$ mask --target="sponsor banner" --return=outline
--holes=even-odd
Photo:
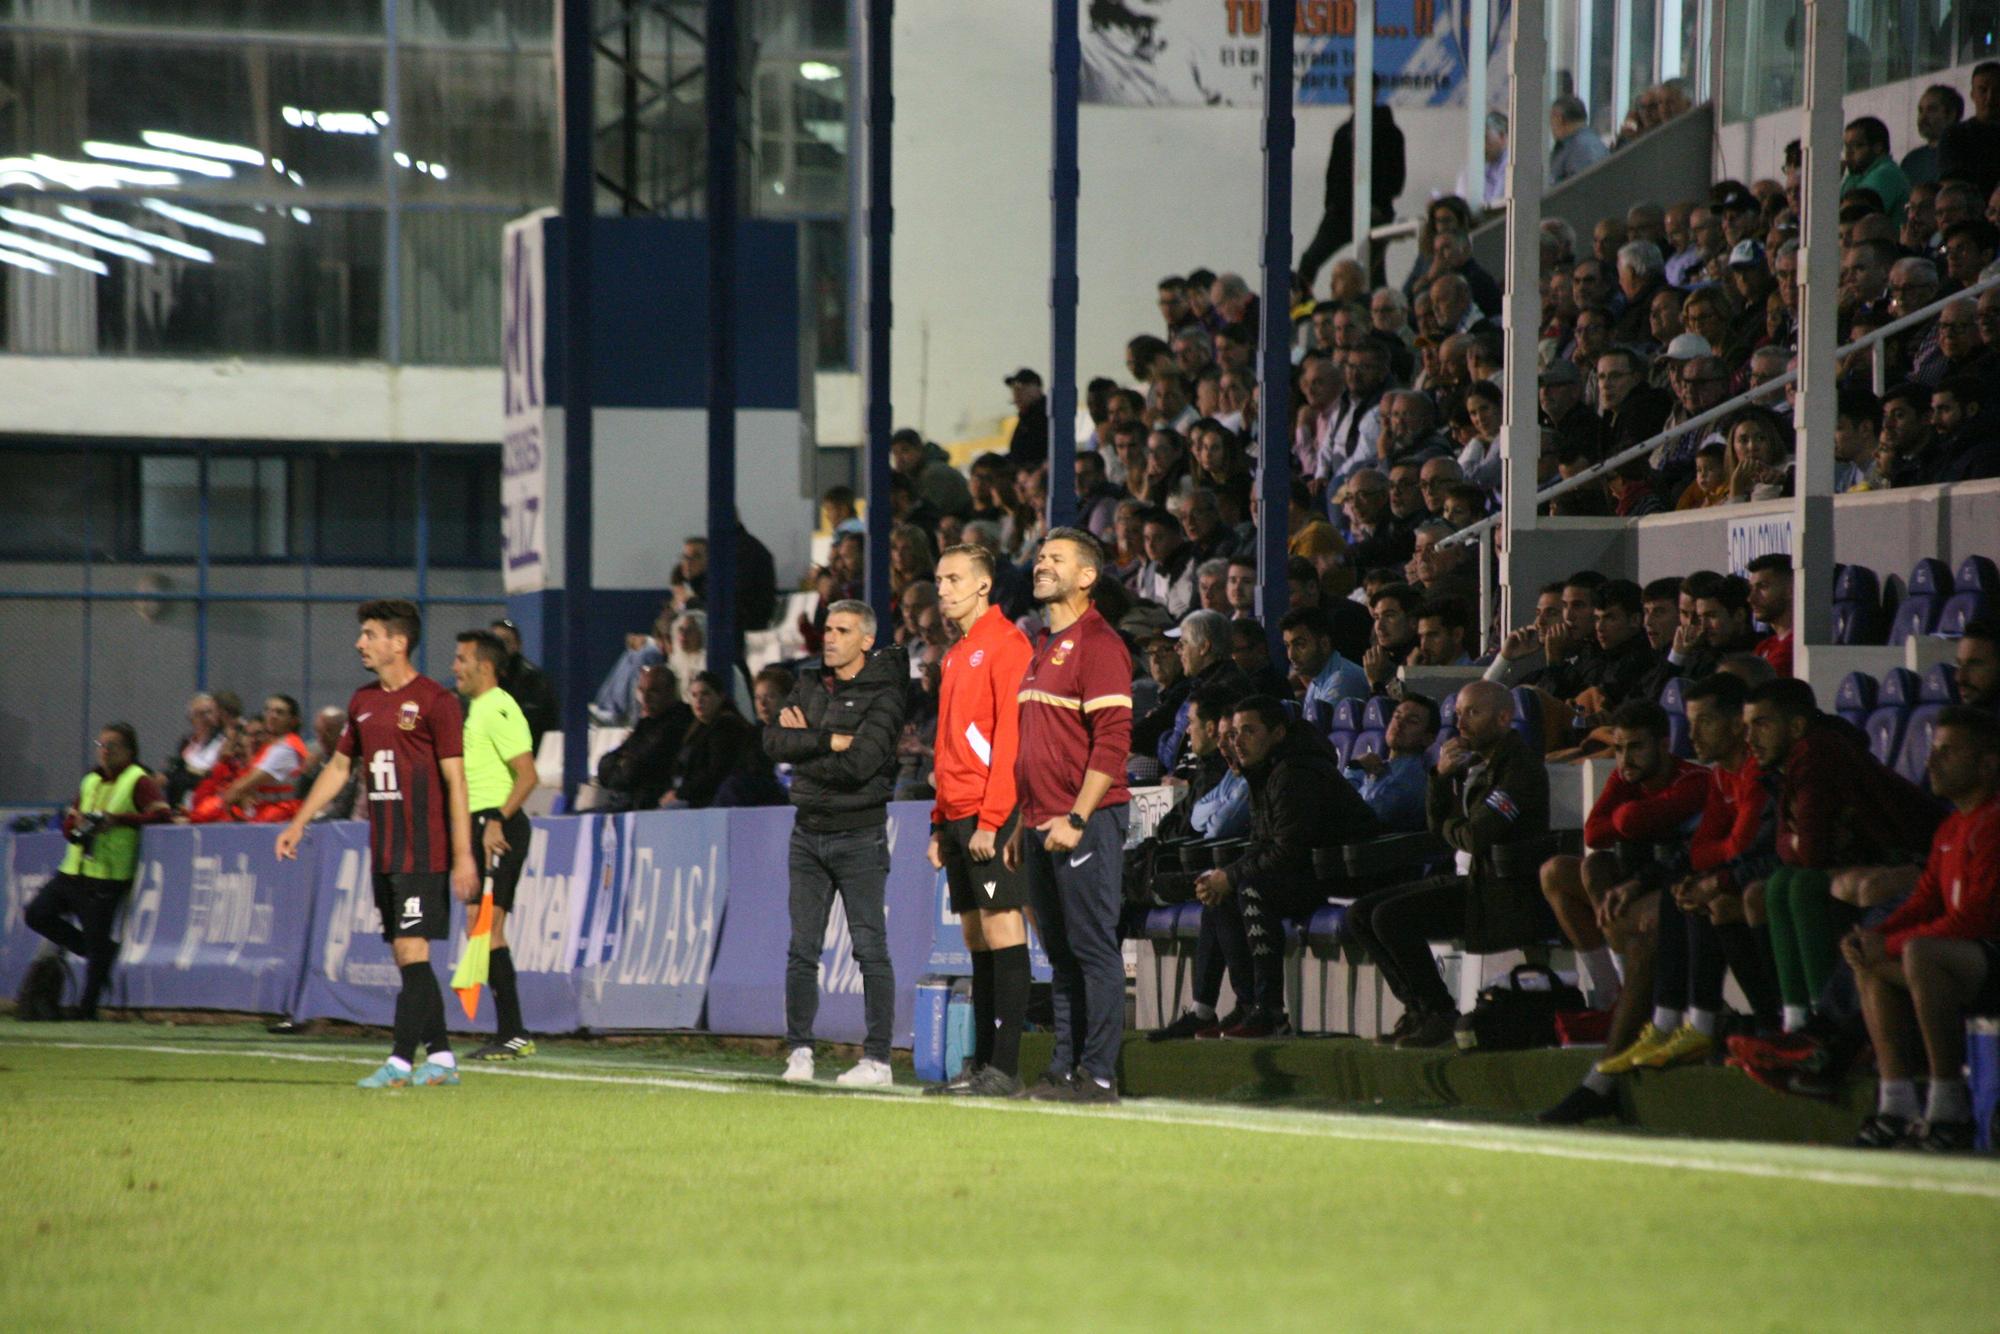
[[[941,869],[932,872],[934,881],[933,941],[926,972],[967,977],[971,971],[970,952],[965,944],[960,916],[951,910],[947,877]],[[1033,979],[1039,982],[1049,981],[1052,974],[1046,954],[1030,919],[1027,933]]]
[[[508,224],[503,233],[502,336],[503,401],[502,556],[504,587],[508,594],[537,592],[552,584],[548,560],[548,444],[544,432],[547,307],[544,223],[554,212],[545,208]]]
[[[582,1022],[590,1029],[690,1029],[699,1027],[731,877],[731,823],[754,812],[704,810],[638,813],[600,817],[598,822],[617,831],[599,834],[600,866],[615,865],[617,893],[611,905],[594,905],[590,920],[616,913],[616,929],[593,938],[611,941],[600,957],[577,974]]]
[[[1727,531],[1727,569],[1729,573],[1746,576],[1749,562],[1763,555],[1775,552],[1790,554],[1793,550],[1793,516],[1788,509],[1783,513],[1744,518],[1731,518]]]
[[[1264,40],[1262,0],[1113,0],[1083,6],[1081,100],[1090,104],[1141,107],[1185,106],[1259,108],[1262,100]],[[1434,0],[1378,0],[1373,61],[1379,102],[1397,106],[1464,106],[1470,6]],[[1296,9],[1294,52],[1295,97],[1299,104],[1352,105],[1355,11],[1350,0],[1299,0]],[[1492,17],[1486,54],[1491,104],[1505,104],[1507,73],[1505,53],[1512,3],[1502,0]]]
[[[292,1012],[297,1019],[328,1018],[381,1026],[391,1025],[401,977],[375,907],[365,822],[314,825],[299,857],[314,867],[313,917],[302,979]],[[533,821],[533,837],[507,933],[515,958],[524,1020],[533,1032],[565,1033],[581,1027],[570,961],[570,904],[580,899],[575,868],[577,843],[591,833],[595,818]],[[450,938],[432,944],[432,966],[446,992],[447,1023],[453,1031],[492,1032],[495,1022],[490,991],[482,992],[477,1016],[469,1022],[447,984],[465,940],[465,907],[453,901]]]
[[[729,860],[731,879],[728,910],[709,986],[707,1028],[718,1033],[765,1035],[784,1033],[784,978],[790,938],[788,850],[793,814],[789,807],[731,810]],[[887,930],[896,983],[895,1046],[912,1045],[914,988],[933,946],[935,875],[927,860],[929,803],[909,802],[890,805],[887,824],[892,866],[885,885]],[[817,970],[819,1004],[814,1035],[827,1041],[860,1042],[865,1034],[862,986],[843,907],[837,899],[822,940]]]
[[[66,851],[67,843],[58,831],[1,834],[6,840],[4,904],[0,904],[0,996],[10,1001],[17,995],[28,968],[46,942],[25,925],[25,907],[53,874]],[[74,982],[80,987],[82,971],[80,962],[73,961]]]

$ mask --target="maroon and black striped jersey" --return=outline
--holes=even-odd
[[[357,689],[348,706],[348,720],[337,747],[360,772],[371,826],[372,866],[377,874],[444,873],[451,869],[449,806],[440,761],[462,757],[463,714],[456,696],[431,679],[420,674],[399,690],[387,691],[378,682]]]

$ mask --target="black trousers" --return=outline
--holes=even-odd
[[[26,925],[64,950],[84,958],[87,966],[80,1008],[86,1017],[94,1014],[119,949],[113,935],[118,911],[133,882],[126,880],[113,881],[57,872],[23,911]]]
[[[1438,970],[1429,943],[1457,938],[1465,930],[1468,888],[1462,877],[1440,876],[1372,892],[1351,904],[1345,922],[1346,935],[1364,948],[1381,971],[1390,988],[1407,1009],[1431,1013],[1452,1013],[1457,1007]]]
[[[855,962],[861,975],[866,1027],[864,1054],[869,1060],[889,1061],[895,1014],[895,981],[886,931],[885,885],[890,859],[885,826],[875,826],[822,834],[794,827],[789,853],[791,934],[786,969],[787,1048],[811,1045],[820,996],[820,957],[835,895],[839,895],[844,908]]]
[[[1314,883],[1278,880],[1264,885],[1251,881],[1237,887],[1243,928],[1248,941],[1252,978],[1252,1002],[1258,1008],[1275,1014],[1284,1011],[1285,919],[1309,914],[1324,902],[1324,895]]]
[[[1226,973],[1240,1006],[1255,1003],[1251,948],[1245,929],[1240,895],[1230,895],[1217,904],[1204,906],[1194,961],[1192,997],[1196,1003],[1213,1007],[1219,1002],[1221,985]]]

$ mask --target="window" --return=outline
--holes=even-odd
[[[130,504],[130,485],[118,459],[103,454],[42,449],[0,448],[0,559],[113,559],[121,546],[121,514]]]

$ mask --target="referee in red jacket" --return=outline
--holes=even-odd
[[[960,637],[943,658],[935,752],[936,799],[931,816],[930,862],[946,872],[952,910],[959,916],[971,959],[975,1047],[967,1067],[926,1092],[999,1098],[1019,1092],[1019,1044],[1027,1007],[1031,974],[1022,909],[1027,906],[1026,876],[1020,867],[1009,868],[997,853],[1018,828],[1015,770],[1018,749],[1019,687],[1033,652],[1026,636],[989,601],[995,580],[993,557],[984,547],[969,543],[945,550],[934,571],[941,612],[959,627]]]
[[[1021,683],[1017,785],[1021,804],[1020,823],[1006,845],[1005,863],[1027,869],[1030,904],[1052,967],[1055,1044],[1048,1072],[1025,1096],[1086,1104],[1116,1104],[1115,1071],[1122,1035],[1125,979],[1118,934],[1123,852],[1128,820],[1125,768],[1131,734],[1131,658],[1122,639],[1092,606],[1091,592],[1103,570],[1104,556],[1092,534],[1062,526],[1045,536],[1033,568],[1033,589],[1049,628]]]

